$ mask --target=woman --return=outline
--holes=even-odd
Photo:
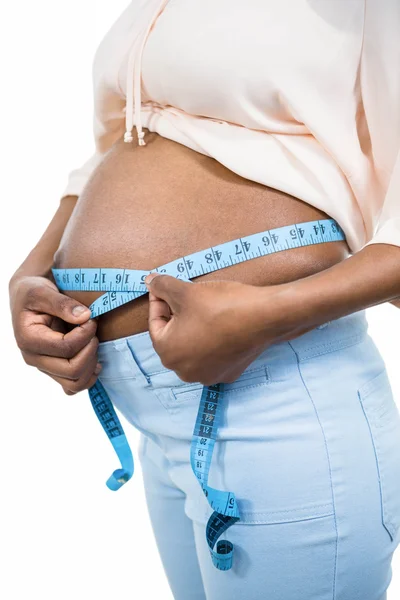
[[[345,4],[331,0],[216,2],[142,0],[129,5],[102,41],[93,62],[96,154],[71,174],[59,207],[46,232],[9,282],[15,336],[26,362],[53,377],[68,395],[93,387],[98,377],[116,408],[141,432],[140,456],[150,517],[168,580],[176,600],[221,598],[288,600],[384,600],[391,577],[391,561],[400,537],[400,420],[382,357],[367,331],[365,308],[389,301],[400,308],[400,158],[400,8],[396,0],[360,0]],[[94,291],[59,291],[50,269],[119,268],[149,271],[188,254],[267,230],[333,218],[345,233],[345,240],[309,244],[269,254],[196,277],[194,284],[169,275],[146,277],[149,293],[93,320],[86,308],[102,294]],[[189,457],[193,428],[203,385],[225,382],[223,414],[208,481],[214,488],[235,492],[241,518],[228,534],[236,550],[232,569],[221,573],[211,562],[204,532],[211,508],[192,472]]]

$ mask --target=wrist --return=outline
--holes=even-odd
[[[26,275],[18,271],[16,271],[11,277],[8,283],[9,294],[10,292],[10,295],[12,291],[23,277]]]
[[[31,269],[20,267],[14,273],[11,277],[8,284],[9,291],[23,279],[28,277],[43,278],[48,280],[54,283],[54,278],[50,267],[45,267],[41,269]]]
[[[14,293],[17,288],[28,279],[34,284],[38,285],[39,281],[37,280],[42,280],[43,285],[46,281],[52,283],[52,280],[48,277],[42,274],[33,274],[22,271],[16,271],[12,276],[9,281],[8,287],[10,299]]]
[[[292,339],[330,320],[328,314],[320,308],[314,285],[309,282],[305,285],[306,278],[286,283],[258,288],[260,292],[258,296],[257,308],[254,312],[259,326],[258,334],[263,341],[268,343],[272,337],[276,342]]]
[[[388,301],[395,303],[400,307],[400,252],[399,247],[387,244],[373,244],[328,268],[303,278],[287,283],[259,288],[256,315],[259,324],[258,333],[267,342],[273,338],[277,341],[293,338],[325,323]]]
[[[329,305],[321,295],[317,285],[317,281],[310,276],[289,282],[282,285],[280,292],[282,299],[282,316],[287,318],[290,326],[301,331],[302,329],[309,330],[320,325],[333,318],[333,314]]]

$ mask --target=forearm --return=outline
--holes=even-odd
[[[53,263],[53,257],[59,246],[63,233],[76,204],[78,196],[66,196],[61,199],[57,210],[47,228],[38,242],[23,262],[17,269],[10,279],[9,286],[17,279],[22,276],[41,276],[49,278],[53,281],[51,270]]]
[[[346,259],[323,271],[293,282],[284,285],[282,298],[284,303],[291,308],[294,323],[303,322],[305,326],[312,327],[385,302],[391,302],[400,307],[400,247],[388,244],[373,244]]]

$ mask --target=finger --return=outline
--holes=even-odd
[[[67,379],[50,374],[43,371],[58,383],[62,386],[64,392],[68,395],[73,395],[80,392],[93,386],[97,380],[99,374],[92,373],[89,378],[79,380],[75,381]]]
[[[238,379],[243,373],[246,368],[252,364],[265,349],[265,345],[264,347],[255,349],[251,352],[247,352],[243,359],[235,360],[233,366],[231,366],[227,369],[221,372],[219,382],[224,383],[232,383]]]
[[[47,286],[41,285],[30,289],[27,294],[25,308],[40,313],[44,313],[48,315],[56,316],[69,323],[76,324],[81,324],[90,318],[91,312],[89,308],[74,299]]]
[[[50,327],[53,331],[57,331],[64,334],[68,333],[74,327],[57,317],[52,317]]]
[[[258,348],[246,353],[242,358],[235,357],[235,359],[231,360],[229,366],[225,367],[221,364],[220,368],[214,363],[211,368],[202,368],[197,365],[193,365],[192,368],[186,368],[184,371],[180,372],[175,369],[175,371],[182,380],[189,382],[196,382],[198,381],[204,385],[211,385],[217,383],[232,383],[240,377],[244,371],[262,352],[265,347],[261,348]]]
[[[153,293],[149,292],[149,312],[148,323],[150,335],[153,341],[158,339],[164,334],[164,330],[171,318],[171,313],[168,304],[163,300],[156,297]]]
[[[219,382],[224,383],[231,383],[237,379],[242,374],[245,369],[255,361],[266,348],[265,343],[264,345],[255,347],[238,353],[227,361],[225,366],[222,361],[219,376]]]
[[[49,325],[49,317],[46,315],[36,315],[30,312],[26,312],[21,314],[21,324],[18,335],[16,336],[18,345],[21,351],[34,354],[38,354],[70,359],[86,346],[95,335],[97,328],[97,322],[93,319],[91,319],[81,325],[75,327],[70,331],[65,333],[52,329]]]
[[[178,312],[183,302],[188,289],[192,287],[191,282],[183,281],[169,275],[160,274],[156,273],[157,274],[152,273],[145,278],[146,287],[152,294],[165,301],[169,306],[173,314]]]
[[[54,357],[29,353],[23,353],[23,358],[28,365],[36,367],[52,375],[67,379],[76,380],[89,377],[91,373],[93,373],[97,363],[97,353],[99,342],[98,337],[93,337],[86,346],[70,359]]]

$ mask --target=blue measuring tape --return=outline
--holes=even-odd
[[[59,291],[101,291],[105,292],[90,305],[91,318],[95,318],[139,297],[148,292],[144,280],[147,275],[153,272],[164,273],[183,280],[187,280],[252,259],[288,249],[321,243],[345,240],[345,235],[339,224],[333,218],[300,223],[268,230],[237,239],[184,256],[151,270],[140,270],[105,268],[51,269]],[[226,540],[217,540],[229,527],[239,520],[240,516],[235,496],[232,492],[216,490],[208,485],[208,477],[214,447],[221,418],[221,409],[224,393],[224,383],[217,383],[203,388],[191,443],[190,460],[192,469],[199,482],[213,512],[208,521],[206,529],[206,537],[213,563],[220,570],[231,569],[233,557],[233,544]],[[88,391],[93,408],[121,463],[121,468],[115,470],[106,483],[108,488],[115,491],[121,487],[132,477],[134,470],[133,456],[124,431],[112,403],[100,381],[98,380]]]

